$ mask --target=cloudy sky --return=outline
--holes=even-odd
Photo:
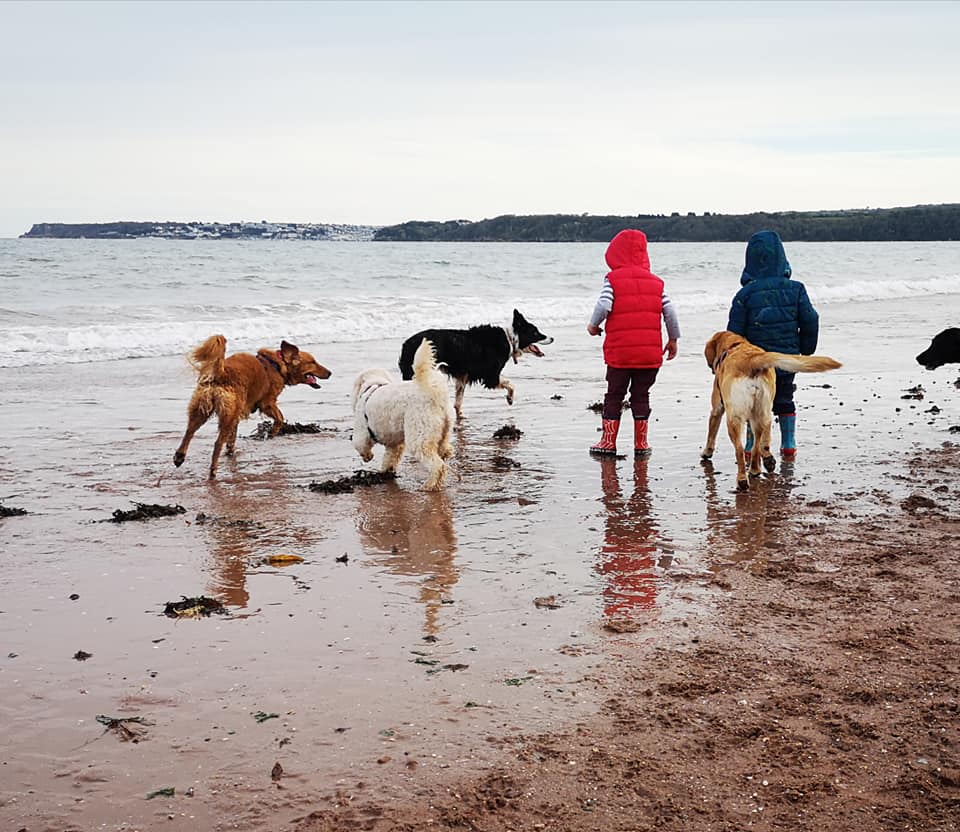
[[[960,2],[436,2],[0,3],[0,236],[17,236],[36,222],[92,222],[118,220],[274,220],[387,224],[413,219],[480,219],[506,213],[624,214],[882,207],[960,201]]]

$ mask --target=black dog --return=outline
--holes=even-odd
[[[930,346],[923,352],[916,356],[916,361],[930,371],[948,363],[960,363],[960,328],[947,328],[934,337]]]
[[[455,408],[458,417],[462,416],[462,400],[467,384],[482,383],[488,390],[501,388],[507,391],[506,399],[508,404],[513,404],[514,386],[500,375],[507,361],[512,357],[515,364],[524,351],[540,357],[544,355],[537,345],[550,345],[554,339],[546,336],[514,309],[511,327],[480,325],[465,329],[429,329],[415,334],[404,342],[398,364],[404,380],[413,378],[413,355],[424,338],[429,339],[434,345],[438,366],[456,381]]]

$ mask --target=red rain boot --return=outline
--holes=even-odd
[[[635,432],[634,451],[635,458],[641,458],[649,456],[652,451],[648,444],[647,438],[648,436],[648,419],[637,419],[634,423]]]
[[[616,455],[616,440],[620,424],[620,420],[615,420],[603,419],[602,424],[602,437],[598,443],[590,447],[589,451],[591,454],[608,455]]]

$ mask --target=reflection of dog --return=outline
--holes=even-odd
[[[437,367],[432,344],[424,338],[413,357],[413,380],[397,382],[384,369],[369,369],[359,375],[354,384],[352,402],[355,418],[352,443],[364,461],[372,460],[374,444],[386,446],[382,471],[395,471],[406,447],[413,456],[428,466],[430,474],[424,486],[425,490],[437,490],[443,486],[447,468],[445,461],[454,453],[450,441],[454,417],[448,396],[446,379]]]
[[[749,482],[745,466],[745,454],[742,442],[744,422],[749,424],[755,438],[756,448],[750,459],[750,475],[760,475],[760,458],[768,471],[773,471],[776,463],[770,448],[771,415],[776,382],[775,367],[787,372],[818,372],[839,368],[841,364],[830,357],[793,355],[764,351],[733,332],[721,331],[710,337],[705,348],[705,359],[715,375],[706,445],[700,456],[708,460],[714,452],[716,436],[722,416],[726,412],[727,431],[735,448],[738,468],[737,483],[739,490],[748,490]]]
[[[283,340],[279,350],[261,348],[256,355],[240,352],[226,359],[226,338],[222,335],[213,335],[193,350],[188,357],[198,375],[198,382],[188,408],[188,426],[174,457],[174,463],[178,468],[184,461],[190,441],[195,433],[213,414],[217,413],[219,429],[213,452],[209,475],[211,479],[215,477],[220,453],[225,444],[228,457],[233,455],[239,422],[258,410],[274,420],[270,436],[276,436],[283,424],[283,416],[277,405],[277,399],[284,387],[303,383],[318,389],[317,378],[326,379],[331,375],[329,370],[316,362],[310,354]]]
[[[934,337],[930,346],[923,352],[916,356],[916,361],[930,371],[948,363],[960,363],[960,328],[947,328]]]
[[[456,381],[455,408],[458,417],[462,415],[463,392],[468,384],[481,383],[488,389],[503,389],[507,391],[507,404],[513,404],[514,386],[500,375],[508,359],[512,357],[515,364],[524,352],[539,356],[543,355],[538,345],[550,345],[553,340],[524,318],[518,310],[514,309],[512,323],[509,327],[481,325],[465,329],[429,329],[413,335],[404,342],[399,361],[400,370],[405,381],[413,378],[413,357],[422,339],[427,337],[434,345],[437,360],[447,374]]]
[[[413,587],[417,600],[423,604],[424,618],[423,634],[427,636],[437,636],[441,629],[443,613],[449,610],[450,595],[459,578],[459,570],[456,562],[457,542],[452,508],[445,492],[412,494],[398,487],[396,483],[390,483],[381,488],[374,489],[364,488],[357,489],[357,528],[361,542],[371,560],[392,574],[400,576],[401,582]]]

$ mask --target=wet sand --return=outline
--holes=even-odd
[[[310,492],[309,482],[347,475],[361,466],[348,441],[350,383],[359,369],[395,362],[393,343],[304,345],[335,372],[321,391],[288,390],[279,401],[289,421],[320,423],[324,433],[239,443],[237,461],[223,463],[217,483],[205,481],[214,426],[198,433],[183,469],[171,467],[193,381],[180,360],[166,358],[2,372],[14,425],[1,440],[3,503],[30,513],[1,520],[0,705],[0,822],[16,829],[274,829],[319,809],[350,813],[355,803],[399,811],[410,829],[430,816],[417,793],[440,800],[451,783],[482,784],[523,762],[538,762],[530,738],[557,738],[543,759],[558,759],[580,725],[649,733],[665,727],[637,691],[663,691],[670,673],[703,674],[718,651],[741,658],[745,676],[764,676],[762,661],[747,649],[762,629],[770,657],[805,653],[794,629],[768,631],[766,623],[800,616],[788,609],[810,575],[834,579],[837,553],[872,534],[892,547],[905,520],[899,505],[918,488],[904,465],[912,450],[951,441],[950,426],[960,423],[960,396],[950,367],[929,374],[912,361],[928,337],[910,343],[876,324],[878,314],[933,334],[928,303],[864,304],[848,309],[843,333],[824,328],[820,351],[846,362],[842,371],[801,380],[800,458],[738,497],[731,449],[720,443],[713,469],[699,466],[711,380],[699,350],[713,328],[686,321],[682,355],[654,386],[653,458],[602,463],[587,456],[599,419],[586,408],[603,393],[599,346],[580,330],[561,331],[546,358],[507,368],[519,391],[513,409],[492,392],[468,390],[449,489],[438,495],[418,491],[424,472],[405,462],[399,481],[336,496]],[[225,603],[230,615],[177,621],[162,616],[165,602],[203,593]],[[184,515],[138,523],[100,523],[133,501],[183,505]],[[149,719],[137,742],[122,740],[95,720],[97,715]],[[674,724],[690,772],[709,721]],[[480,803],[472,819],[493,828],[535,828],[516,813],[501,824]],[[763,571],[773,562],[796,565],[804,580],[782,586]],[[376,812],[310,820],[317,829],[375,822]],[[930,487],[957,494],[955,460]],[[263,558],[280,553],[304,557],[303,563],[273,568]],[[955,522],[954,504],[934,493],[943,524]],[[492,433],[506,423],[524,431],[519,440],[495,440]],[[918,382],[928,391],[923,401],[900,398]],[[929,598],[956,610],[956,589]],[[610,816],[605,825],[555,828],[629,828]],[[923,580],[946,587],[930,564]],[[955,640],[936,650],[956,659]],[[145,797],[170,786],[175,796]]]

